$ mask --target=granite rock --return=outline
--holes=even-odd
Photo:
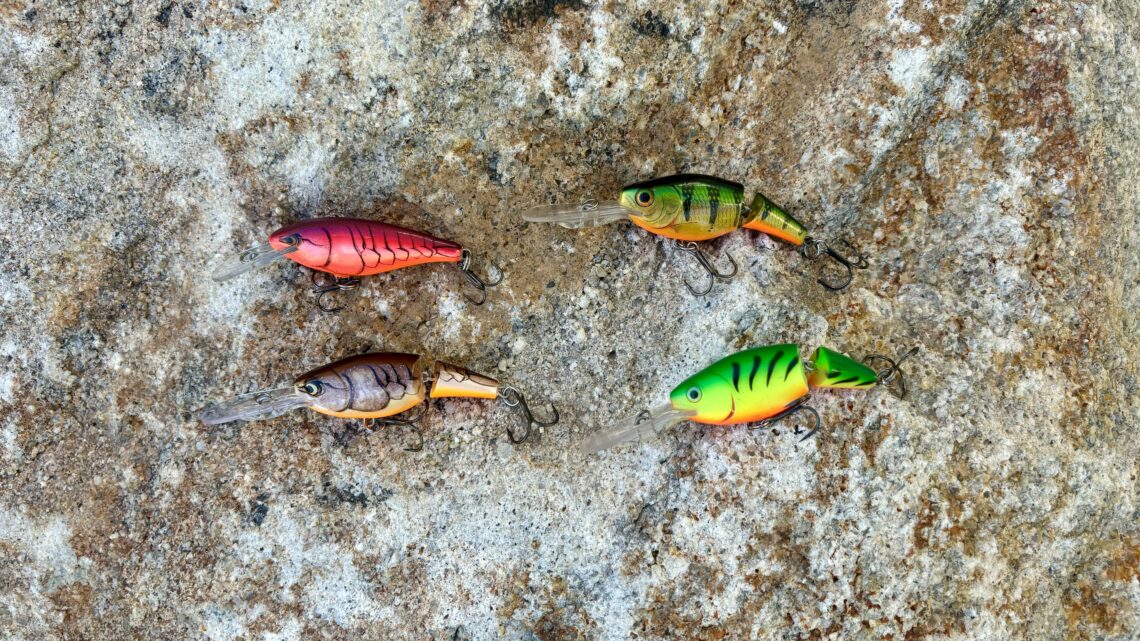
[[[0,417],[0,635],[20,639],[1133,639],[1140,635],[1139,362],[1140,6],[1133,1],[768,1],[591,3],[578,0],[376,3],[275,0],[55,3],[15,0],[0,8]],[[611,421],[658,402],[685,374],[744,346],[786,341],[862,354],[923,350],[906,367],[910,395],[818,393],[813,400],[828,427],[802,444],[786,431],[676,427],[662,437],[583,458],[571,445]],[[302,411],[267,421],[208,429],[192,417],[203,405],[365,349],[415,351],[497,375],[562,409],[563,421],[515,447],[503,435],[518,415],[488,402],[440,401],[426,419],[426,450],[407,454],[400,431],[348,438],[346,423]],[[741,275],[698,300],[681,283],[699,274],[689,258],[628,224],[575,231],[523,223],[523,206],[612,194],[621,184],[681,170],[721,175],[761,190],[827,238],[848,238],[872,259],[848,291],[828,293],[787,246],[745,231],[708,244],[712,254],[739,260]],[[370,278],[335,316],[316,311],[303,269],[278,265],[220,285],[207,278],[212,265],[292,220],[319,215],[372,216],[458,240],[507,273],[484,307],[468,305],[460,278],[441,265]]]

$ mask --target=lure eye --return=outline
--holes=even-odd
[[[701,398],[702,394],[700,389],[697,387],[692,387],[687,391],[686,395],[689,401],[694,402],[698,402]]]
[[[319,382],[314,381],[307,383],[303,386],[302,390],[307,394],[314,397],[321,395],[323,392],[323,385]]]
[[[642,207],[647,207],[653,204],[654,197],[651,191],[645,190],[637,192],[636,199],[637,204]]]

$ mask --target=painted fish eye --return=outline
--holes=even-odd
[[[323,393],[323,385],[318,381],[312,381],[307,383],[302,387],[302,391],[310,396],[317,397]]]
[[[686,396],[688,400],[695,403],[700,400],[702,395],[701,390],[697,387],[692,387],[687,391]]]
[[[639,206],[647,207],[653,204],[654,197],[651,191],[643,190],[636,193],[636,201]]]

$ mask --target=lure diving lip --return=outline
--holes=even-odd
[[[421,450],[423,438],[417,426],[427,408],[414,418],[392,418],[422,404],[429,398],[473,398],[502,400],[505,405],[518,409],[523,416],[526,429],[520,436],[508,427],[508,436],[513,443],[520,443],[528,437],[532,425],[549,426],[556,424],[559,418],[557,408],[552,408],[554,416],[550,421],[539,421],[532,413],[524,397],[516,388],[503,385],[495,379],[452,364],[436,360],[432,375],[427,375],[423,360],[419,355],[399,353],[371,353],[346,358],[299,375],[290,386],[258,391],[209,406],[198,413],[199,420],[206,425],[216,425],[236,421],[248,421],[272,418],[296,409],[305,408],[334,417],[363,420],[366,430],[381,425],[400,425],[412,428],[418,436],[419,444],[409,450]]]
[[[314,270],[314,290],[318,295],[318,306],[324,311],[336,311],[321,304],[325,293],[357,287],[361,278],[413,266],[431,263],[455,263],[468,282],[480,292],[479,298],[470,298],[477,306],[486,300],[487,288],[500,283],[501,277],[489,282],[477,276],[470,268],[471,256],[469,251],[458,244],[426,233],[383,222],[353,218],[325,217],[294,222],[271,233],[267,241],[225,261],[211,274],[214,281],[221,282],[284,258]],[[317,272],[332,276],[332,283],[317,284]]]
[[[532,207],[522,214],[526,221],[557,224],[570,228],[605,225],[627,219],[651,233],[671,239],[677,248],[694,256],[713,280],[706,289],[699,290],[686,282],[688,289],[696,296],[707,294],[716,280],[728,280],[736,274],[737,267],[730,255],[731,271],[719,272],[695,242],[713,239],[741,228],[760,231],[796,246],[806,259],[813,260],[826,256],[846,271],[845,280],[829,282],[820,277],[819,282],[831,291],[848,287],[854,276],[853,270],[867,268],[866,258],[857,254],[850,261],[823,241],[809,235],[806,227],[762,194],[757,193],[750,204],[745,204],[744,185],[715,177],[698,174],[676,174],[623,186],[617,201],[601,201],[589,199],[578,205],[548,205]],[[853,251],[849,243],[843,242]]]
[[[798,346],[791,344],[779,344],[748,349],[721,359],[685,380],[671,391],[668,405],[642,412],[588,437],[579,445],[583,452],[592,453],[625,442],[648,437],[684,420],[713,425],[755,424],[752,429],[760,429],[800,411],[810,412],[814,419],[814,425],[801,440],[811,437],[821,426],[820,416],[808,403],[811,388],[867,389],[895,384],[897,393],[905,398],[906,388],[902,376],[901,364],[918,350],[914,347],[896,360],[875,354],[864,361],[881,360],[888,364],[880,371],[826,347],[819,347],[806,362],[800,358]]]

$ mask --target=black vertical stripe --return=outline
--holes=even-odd
[[[769,385],[777,363],[783,355],[783,351],[779,350],[769,363],[766,386]]]
[[[752,370],[749,377],[749,389],[752,390],[753,388],[753,382],[756,375],[759,370],[761,362],[761,357],[757,355],[753,357]]]
[[[732,378],[734,387],[738,393],[739,391],[739,381],[741,372],[741,368],[739,362],[733,362],[731,368],[732,366]]]
[[[784,380],[786,381],[790,375],[790,374],[799,362],[799,358],[797,353],[787,367]]]
[[[680,188],[683,198],[683,213],[685,221],[689,221],[691,216],[692,195],[693,197],[692,187],[684,186]]]
[[[715,188],[706,188],[706,192],[708,196],[710,212],[710,225],[715,225],[717,214],[719,207],[719,191]]]

